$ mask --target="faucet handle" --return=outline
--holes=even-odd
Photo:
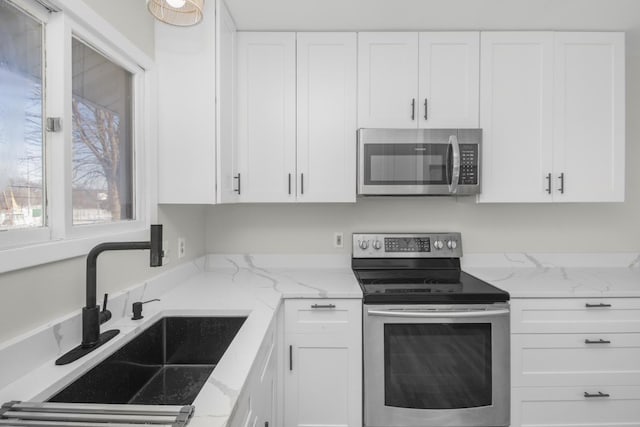
[[[134,302],[132,305],[132,309],[133,313],[132,320],[138,320],[143,318],[142,313],[142,305],[151,302],[156,301],[160,301],[160,299],[152,299],[147,301],[141,302],[142,301]]]
[[[99,314],[99,324],[105,323],[106,321],[110,320],[112,316],[111,312],[107,309],[108,297],[108,293],[105,293],[104,296],[102,309]]]

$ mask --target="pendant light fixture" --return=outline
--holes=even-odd
[[[190,26],[198,24],[202,20],[203,16],[204,0],[146,0],[148,9],[155,18],[165,23],[177,26]]]

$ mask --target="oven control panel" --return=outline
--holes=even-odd
[[[353,233],[353,248],[352,253],[354,258],[460,258],[462,254],[461,233],[419,233],[413,234],[401,233]]]

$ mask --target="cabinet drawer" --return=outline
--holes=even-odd
[[[615,426],[640,427],[640,386],[632,387],[588,387],[566,388],[513,388],[512,393],[512,427],[543,427],[586,426],[611,427]],[[610,397],[585,397],[585,393],[598,395],[598,391]]]
[[[595,384],[602,385],[627,385],[640,384],[640,333],[628,334],[595,333],[591,334],[521,334],[512,335],[511,345],[512,353],[512,386],[575,386]]]
[[[511,325],[512,333],[587,333],[610,332],[640,332],[640,298],[610,298],[588,299],[514,299],[511,303]]]
[[[285,300],[285,322],[287,334],[298,333],[334,333],[345,332],[354,325],[359,325],[361,321],[361,307],[362,305],[360,300],[337,299],[296,299],[296,300]]]

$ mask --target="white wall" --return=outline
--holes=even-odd
[[[436,231],[461,231],[466,252],[538,251],[547,252],[640,251],[640,169],[637,165],[640,152],[640,0],[452,0],[445,2],[430,0],[399,0],[391,2],[379,0],[327,1],[316,7],[313,2],[293,0],[273,0],[269,5],[251,0],[228,0],[239,28],[247,30],[268,29],[365,29],[369,30],[416,29],[496,29],[619,30],[627,33],[627,133],[626,202],[615,204],[546,204],[476,205],[473,198],[381,198],[360,200],[355,205],[242,205],[209,207],[207,215],[207,251],[213,253],[301,252],[306,253],[350,253],[350,232]],[[345,232],[345,249],[333,249],[332,240],[334,231]]]
[[[151,14],[147,11],[145,0],[82,0],[92,8],[139,48],[143,51],[150,57],[154,58],[154,19]]]

